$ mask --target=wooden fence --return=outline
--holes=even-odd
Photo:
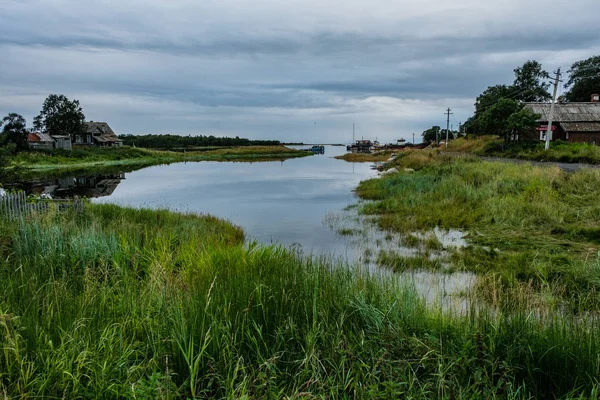
[[[6,193],[0,196],[0,215],[10,219],[16,219],[45,213],[52,209],[62,212],[72,210],[79,212],[83,211],[84,207],[84,203],[81,199],[67,200],[41,199],[37,199],[29,201],[25,192],[16,192],[12,193]]]

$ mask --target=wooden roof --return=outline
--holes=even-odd
[[[559,123],[568,122],[591,123],[600,123],[600,103],[596,102],[590,102],[586,103],[557,103],[554,110],[553,121]],[[542,115],[539,120],[541,122],[548,122],[551,103],[526,103],[524,107],[531,109],[534,113]]]
[[[105,143],[112,142],[122,142],[106,122],[86,122],[86,132],[93,135],[93,139],[99,142]]]
[[[600,132],[600,122],[563,122],[559,124],[565,132]]]

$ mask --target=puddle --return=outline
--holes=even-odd
[[[471,291],[475,284],[476,277],[475,273],[465,272],[444,273],[425,271],[407,271],[400,274],[400,280],[409,284],[415,291],[425,302],[428,307],[433,308],[437,308],[442,311],[460,315],[465,315],[468,311],[472,309],[473,298]]]
[[[464,314],[473,308],[473,297],[471,292],[475,285],[476,275],[469,272],[450,272],[452,268],[450,257],[453,250],[467,247],[466,233],[455,229],[448,231],[436,228],[428,232],[416,232],[405,235],[380,230],[373,217],[357,215],[354,206],[341,213],[330,213],[323,219],[323,224],[331,229],[340,238],[345,239],[347,248],[357,256],[346,261],[355,265],[363,272],[383,277],[393,277],[401,285],[408,285],[424,300],[427,306],[456,314]],[[432,262],[433,271],[417,267],[401,272],[393,272],[393,262],[408,262]]]
[[[419,232],[415,232],[410,234],[424,241],[429,239],[434,238],[440,243],[442,247],[446,249],[451,248],[457,249],[464,248],[468,246],[466,239],[467,234],[466,233],[456,229],[451,229],[446,231],[439,228],[440,227],[436,227],[431,231],[423,233]]]
[[[428,232],[415,232],[404,235],[398,233],[382,231],[376,224],[376,220],[372,217],[357,215],[353,207],[341,213],[329,213],[323,220],[323,224],[333,231],[339,238],[343,238],[347,248],[359,256],[347,261],[367,264],[373,268],[378,267],[376,260],[379,255],[385,253],[395,257],[401,257],[410,258],[423,257],[431,261],[440,261],[447,270],[451,268],[449,261],[452,250],[460,249],[467,247],[466,233],[456,229],[444,230],[436,228]]]

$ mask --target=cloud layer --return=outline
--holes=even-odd
[[[450,121],[455,125],[470,115],[475,97],[489,85],[511,82],[513,69],[529,59],[537,59],[549,70],[600,53],[600,38],[594,31],[600,9],[598,0],[581,0],[569,5],[568,18],[541,0],[490,2],[467,0],[450,3],[443,1],[291,1],[202,0],[142,1],[0,0],[0,113],[20,112],[31,122],[48,93],[60,93],[79,99],[89,120],[106,120],[118,133],[195,133],[324,142],[346,142],[350,139],[352,122],[356,122],[358,134],[390,141],[403,137],[408,139],[432,125],[444,123],[444,108],[451,107],[455,113]]]

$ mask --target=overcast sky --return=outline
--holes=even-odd
[[[575,61],[600,54],[599,0],[577,0],[560,4],[537,0],[504,0],[496,3],[477,0],[441,1],[327,0],[120,0],[0,0],[0,113],[19,112],[31,123],[48,94],[55,93],[79,100],[88,120],[107,121],[117,133],[166,133],[222,135],[310,142],[350,142],[355,121],[357,136],[388,142],[403,137],[412,141],[412,133],[445,123],[445,108],[453,108],[451,123],[455,126],[472,114],[474,98],[489,85],[512,82],[513,69],[529,59],[539,60],[547,70],[569,66]]]

